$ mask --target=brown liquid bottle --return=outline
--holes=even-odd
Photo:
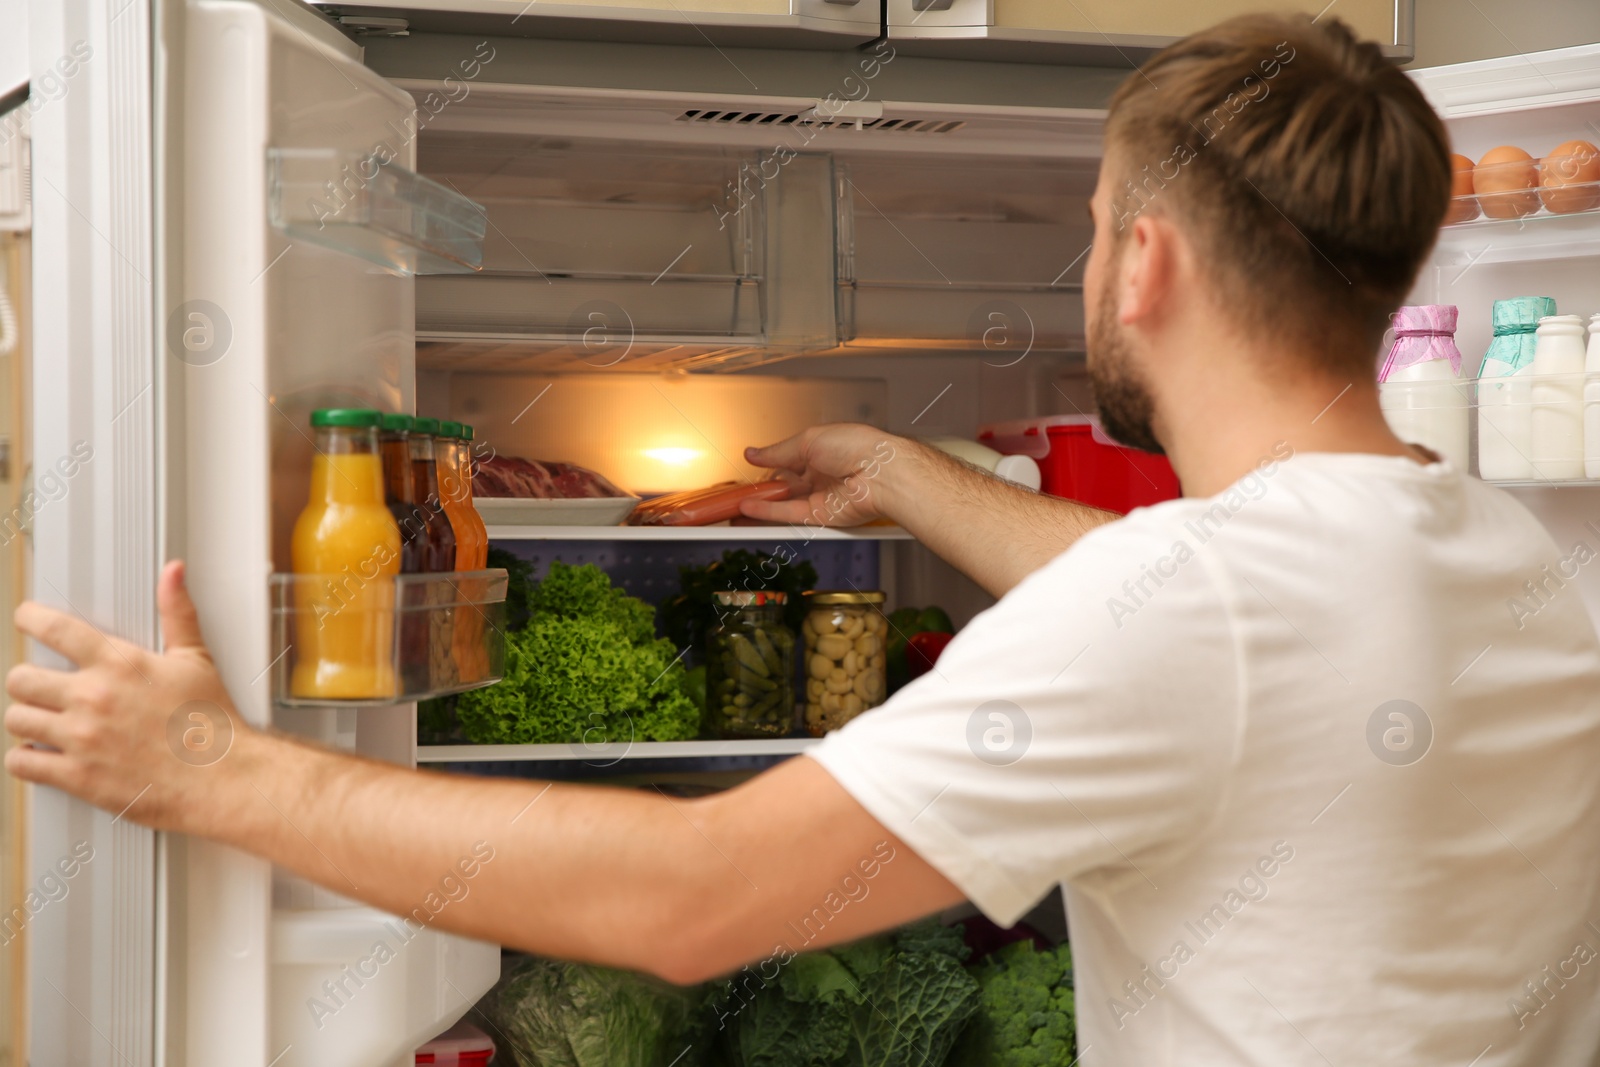
[[[416,503],[412,486],[413,481],[409,441],[413,418],[403,414],[384,414],[380,423],[379,442],[383,473],[385,502],[400,529],[401,537],[400,574],[423,573],[428,532],[426,515]]]
[[[413,499],[422,511],[427,525],[426,548],[424,553],[422,571],[428,573],[448,572],[456,569],[457,544],[452,523],[446,512],[439,488],[435,442],[439,424],[436,419],[416,418],[409,438]]]
[[[449,573],[456,569],[457,545],[453,526],[445,510],[439,487],[434,435],[439,431],[438,419],[417,418],[409,441],[414,498],[426,516],[427,532],[423,569],[425,573]],[[455,601],[455,591],[447,586],[431,586],[429,590],[427,658],[432,690],[449,689],[458,683],[460,674],[454,654],[456,613],[449,605]]]
[[[401,536],[400,574],[418,574],[424,571],[428,541],[427,516],[415,500],[409,438],[414,421],[410,415],[392,413],[383,415],[379,425],[379,447],[382,463],[385,501],[399,528]],[[397,618],[400,645],[402,694],[424,692],[430,688],[431,674],[429,647],[430,622],[425,587],[403,582],[398,585]]]

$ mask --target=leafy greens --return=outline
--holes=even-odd
[[[605,572],[591,564],[572,567],[557,561],[528,596],[529,622],[520,630],[508,630],[504,678],[500,684],[462,694],[456,709],[465,737],[482,744],[558,743],[598,744],[692,739],[699,731],[702,710],[684,693],[684,671],[672,642],[655,637],[654,608],[614,587]]]

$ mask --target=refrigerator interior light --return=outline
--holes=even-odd
[[[704,453],[696,449],[680,447],[662,447],[644,450],[643,454],[647,457],[671,466],[683,466],[700,457]]]
[[[579,464],[606,477],[627,493],[646,495],[696,489],[727,481],[760,481],[770,473],[744,461],[744,448],[775,443],[818,423],[859,422],[882,426],[888,421],[887,387],[883,379],[792,378],[769,375],[563,375],[547,377],[489,374],[456,374],[448,380],[450,416],[473,424],[479,439],[502,455]],[[531,399],[544,397],[523,417]]]

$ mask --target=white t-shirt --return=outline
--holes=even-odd
[[[825,740],[812,755],[875,816],[1003,926],[1013,923],[1059,882],[1064,885],[1076,968],[1079,1046],[1085,1065],[1588,1065],[1600,1057],[1600,642],[1572,579],[1593,562],[1599,542],[1560,546],[1514,498],[1450,468],[1370,455],[1309,454],[1264,464],[1221,496],[1145,508],[1087,535],[962,630],[930,674]]]

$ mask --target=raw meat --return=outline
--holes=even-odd
[[[536,499],[618,497],[627,495],[599,474],[573,464],[535,461],[519,457],[496,455],[475,464],[473,480],[473,496],[484,498],[515,498]]]

